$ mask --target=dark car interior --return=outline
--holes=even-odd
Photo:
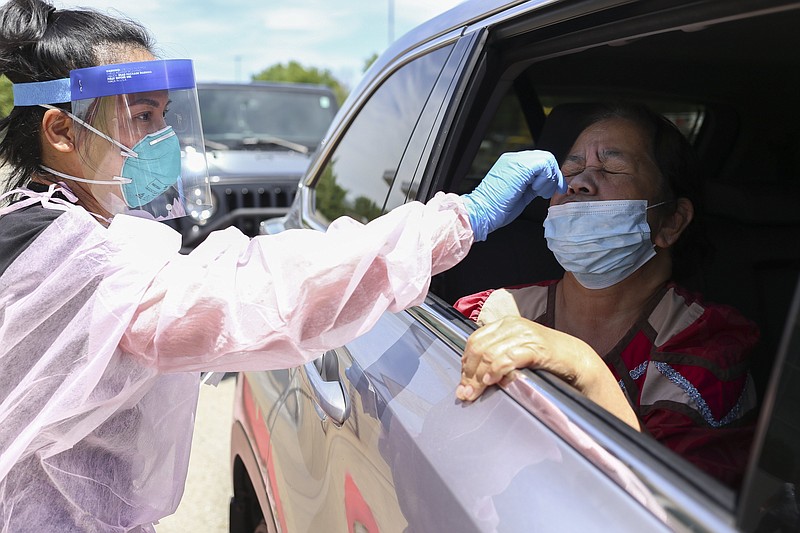
[[[706,300],[731,305],[759,325],[761,343],[751,362],[758,395],[763,398],[788,320],[790,305],[800,277],[800,208],[796,207],[800,182],[800,107],[795,104],[800,88],[799,36],[800,10],[762,10],[748,18],[728,19],[721,17],[713,23],[695,24],[692,17],[709,15],[686,11],[636,26],[636,7],[625,6],[626,16],[609,12],[608,25],[582,24],[581,18],[525,31],[522,21],[491,34],[489,50],[479,67],[485,69],[475,98],[461,113],[462,129],[476,134],[459,140],[455,153],[476,153],[475,158],[453,163],[450,190],[461,193],[470,191],[502,152],[523,149],[547,149],[562,159],[581,129],[581,123],[593,102],[623,100],[643,102],[671,119],[694,145],[699,160],[704,196],[704,232],[709,242],[708,257],[693,276],[675,281],[703,294]],[[465,261],[434,279],[431,290],[447,302],[482,290],[559,278],[563,272],[547,248],[542,229],[548,202],[537,198],[515,222],[493,233],[486,242],[476,244]],[[800,433],[800,426],[784,426],[786,441]]]

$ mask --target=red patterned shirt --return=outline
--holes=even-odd
[[[745,470],[757,412],[754,386],[748,370],[749,355],[757,343],[759,335],[757,327],[731,307],[703,302],[698,296],[674,284],[668,284],[652,297],[637,322],[603,358],[619,383],[646,431],[659,441],[709,474],[734,487],[740,484]],[[549,327],[555,324],[555,293],[557,279],[524,287],[485,291],[462,298],[454,305],[460,312],[481,325],[495,321],[505,316],[522,316]]]

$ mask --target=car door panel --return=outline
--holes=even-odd
[[[292,423],[293,416],[276,415],[271,439],[277,483],[289,531],[353,531],[355,516],[363,531],[371,531],[368,522],[383,531],[479,531],[527,528],[556,531],[556,514],[570,494],[592,494],[580,504],[590,506],[594,512],[571,517],[576,530],[590,528],[603,518],[616,523],[622,511],[631,530],[655,530],[664,525],[600,470],[587,466],[588,461],[502,391],[491,391],[480,401],[468,406],[455,401],[454,392],[460,373],[459,353],[437,341],[437,335],[415,320],[410,313],[386,314],[374,329],[335,354],[342,370],[341,381],[352,401],[351,414],[340,428],[318,415],[308,383],[297,369],[282,396],[289,398],[294,390],[300,390],[299,424]]]

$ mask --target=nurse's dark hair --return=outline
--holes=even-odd
[[[662,176],[662,198],[658,201],[668,201],[686,197],[693,203],[695,213],[692,221],[672,248],[673,270],[673,278],[689,285],[694,283],[693,277],[710,257],[712,246],[706,235],[704,225],[704,202],[702,184],[699,174],[699,166],[696,152],[689,141],[673,122],[644,104],[636,102],[617,102],[599,105],[587,121],[589,125],[612,118],[621,118],[636,124],[646,136],[649,141],[653,156]],[[675,202],[671,202],[658,209],[675,209]]]
[[[148,31],[138,23],[121,18],[116,18],[91,9],[58,9],[40,0],[10,0],[0,7],[0,74],[4,75],[13,83],[36,82],[67,78],[71,70],[125,61],[125,53],[134,50],[153,51],[154,42]],[[24,185],[39,169],[41,158],[40,134],[42,117],[46,110],[40,106],[15,106],[7,117],[0,119],[0,159],[9,175],[9,179],[0,185],[0,189],[8,190]],[[70,103],[55,105],[70,111]]]

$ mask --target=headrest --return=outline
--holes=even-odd
[[[558,162],[562,164],[565,157],[580,133],[588,124],[589,119],[599,108],[600,104],[589,102],[577,102],[555,105],[546,118],[542,130],[535,144],[536,149],[546,150],[552,152]]]

